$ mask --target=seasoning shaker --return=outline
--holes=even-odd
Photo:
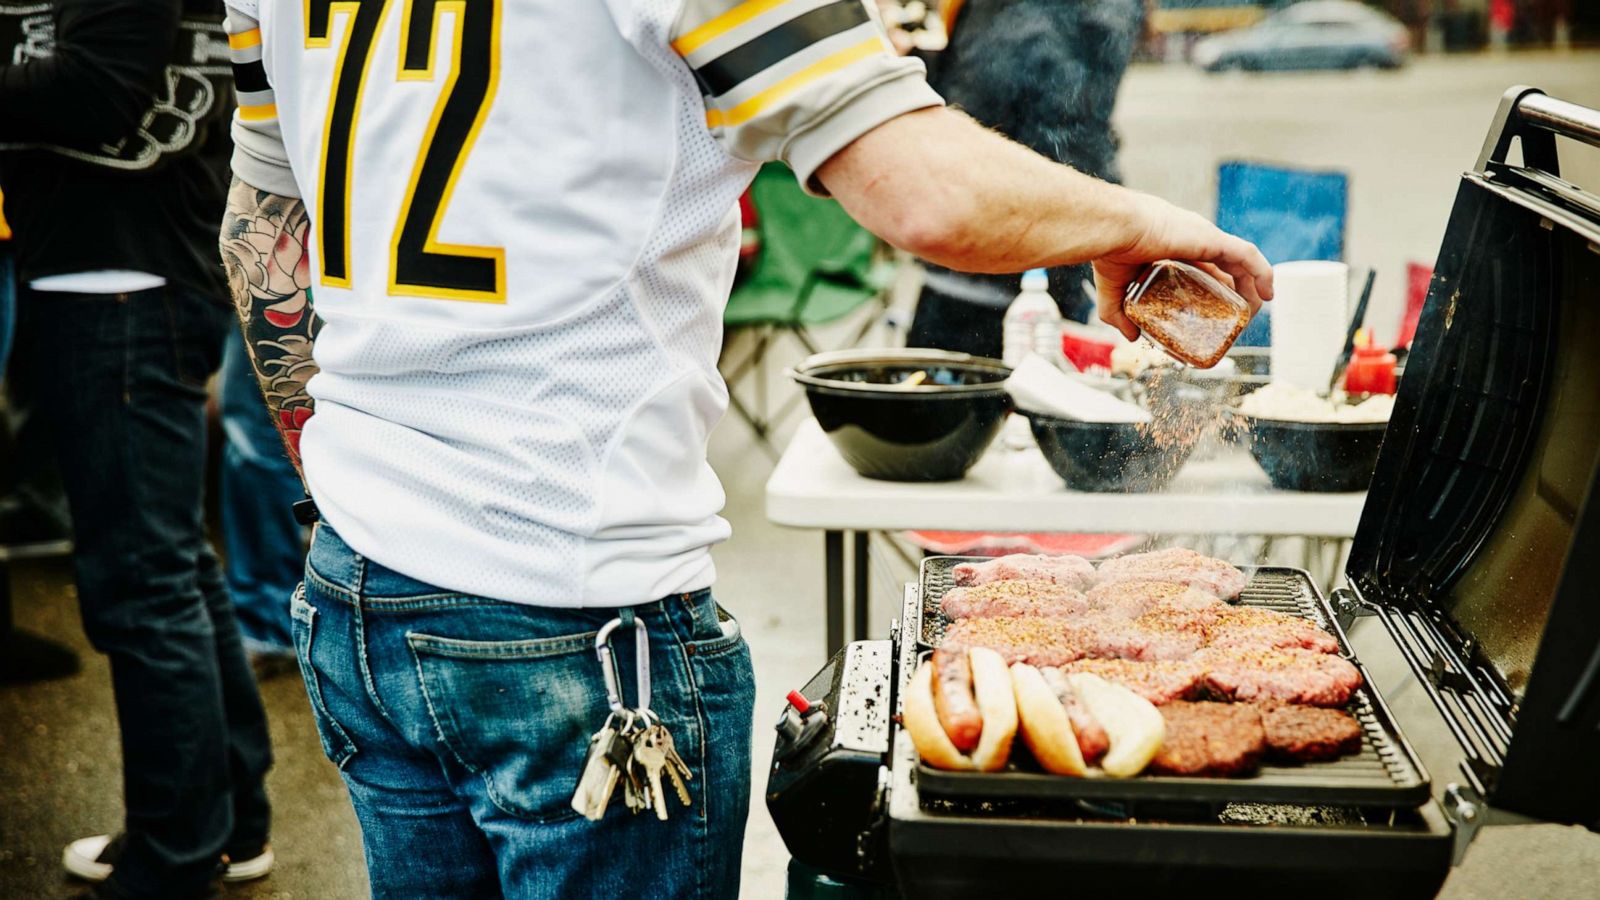
[[[1142,331],[1174,358],[1197,368],[1211,368],[1220,361],[1251,319],[1252,311],[1246,299],[1197,266],[1174,260],[1161,260],[1152,264],[1141,278],[1131,286],[1124,302],[1124,312]]]

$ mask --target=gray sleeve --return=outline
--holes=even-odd
[[[229,52],[234,71],[238,103],[231,129],[234,146],[232,165],[234,175],[250,186],[279,196],[298,198],[300,193],[289,164],[278,122],[275,97],[266,76],[262,61],[261,34],[258,23],[251,13],[254,9],[254,0],[229,0],[225,25],[229,38]]]
[[[808,192],[823,193],[813,174],[822,164],[862,134],[905,112],[943,104],[942,98],[927,85],[922,61],[896,56],[864,0],[744,0],[686,0],[672,30],[672,47],[692,70],[705,98],[707,126],[719,142],[735,157],[758,162],[781,160],[790,165]]]

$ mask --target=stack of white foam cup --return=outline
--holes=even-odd
[[[1321,393],[1327,390],[1328,380],[1337,356],[1341,350],[1348,325],[1348,268],[1345,263],[1330,261],[1292,261],[1274,266],[1274,298],[1271,302],[1272,319],[1271,372],[1272,379]]]

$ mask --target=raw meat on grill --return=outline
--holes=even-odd
[[[1151,773],[1186,776],[1223,776],[1247,774],[1256,769],[1265,747],[1266,737],[1260,712],[1251,704],[1178,701],[1159,707],[1166,724],[1166,734],[1161,748],[1148,766]]]
[[[1217,608],[1222,604],[1216,597],[1204,591],[1174,582],[1140,581],[1120,581],[1093,587],[1086,594],[1089,608],[1108,613],[1136,617],[1157,608],[1206,610]]]
[[[990,618],[965,618],[948,625],[942,645],[943,649],[964,650],[973,647],[986,647],[1000,653],[1007,663],[1025,662],[1038,667],[1057,666],[1082,658],[1081,633],[1071,628],[1067,620],[1034,616]]]
[[[1204,620],[1187,613],[1164,615],[1158,612],[1129,620],[1114,616],[1090,613],[1063,623],[1073,640],[1082,648],[1084,656],[1092,658],[1136,660],[1180,660],[1189,658],[1205,644]]]
[[[1118,659],[1082,659],[1063,666],[1063,672],[1094,674],[1131,690],[1157,706],[1193,697],[1201,687],[1205,671],[1197,664],[1189,660],[1143,662]]]
[[[1267,609],[1231,606],[1221,611],[1217,621],[1209,628],[1207,645],[1213,647],[1228,647],[1244,649],[1298,648],[1331,654],[1338,653],[1340,648],[1334,636],[1311,620]]]
[[[1107,560],[1101,564],[1095,577],[1097,585],[1131,581],[1164,581],[1195,587],[1224,600],[1235,599],[1247,583],[1245,574],[1232,565],[1185,548],[1169,548]]]
[[[953,567],[952,574],[955,584],[960,587],[969,587],[996,581],[1017,580],[1048,581],[1080,590],[1093,583],[1095,570],[1092,564],[1081,557],[1069,555],[1058,556],[1014,554],[979,563],[962,563]]]
[[[1086,764],[1093,765],[1106,753],[1110,745],[1109,736],[1105,729],[1090,713],[1066,677],[1062,669],[1055,667],[1046,667],[1039,670],[1046,684],[1056,695],[1062,704],[1072,727],[1081,754]]]
[[[1261,713],[1268,747],[1274,756],[1303,761],[1331,759],[1342,755],[1359,752],[1362,738],[1362,730],[1358,722],[1343,710],[1294,705],[1263,706]]]
[[[1193,657],[1205,670],[1205,687],[1219,698],[1242,701],[1276,701],[1326,707],[1340,707],[1346,704],[1354,690],[1361,686],[1362,678],[1356,667],[1342,657],[1298,648],[1257,649],[1222,648],[1203,649]]]
[[[1055,582],[1035,580],[1000,580],[974,586],[953,588],[941,598],[941,608],[948,619],[1029,615],[1039,615],[1065,618],[1081,614],[1089,609],[1084,594],[1076,589]]]

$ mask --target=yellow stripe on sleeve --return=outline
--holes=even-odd
[[[227,37],[230,50],[243,50],[260,45],[262,41],[260,29],[256,28],[235,34],[229,34]]]
[[[787,0],[746,0],[721,15],[697,27],[671,43],[671,48],[681,56],[686,56],[711,41],[744,23],[789,1]]]
[[[241,119],[247,121],[263,121],[277,118],[277,112],[275,103],[255,105],[239,105],[238,110]]]
[[[824,58],[794,73],[727,110],[712,108],[707,111],[707,125],[712,128],[737,126],[755,117],[772,104],[809,83],[859,61],[885,52],[882,40],[875,36]]]

